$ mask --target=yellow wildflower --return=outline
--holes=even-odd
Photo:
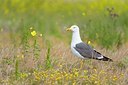
[[[78,77],[79,73],[77,72],[75,72],[75,76]]]
[[[124,76],[123,72],[121,75],[122,76]]]
[[[113,77],[113,81],[116,81],[118,79],[117,76],[114,75]]]
[[[36,81],[37,80],[40,80],[40,77],[39,76],[35,76]]]
[[[97,81],[93,82],[96,84],[99,82]]]
[[[62,68],[62,65],[60,63],[59,67]]]
[[[20,76],[21,74],[21,78],[25,78],[29,76],[28,75],[27,73],[21,73]]]
[[[86,42],[89,44],[92,42],[90,41]]]
[[[52,75],[51,73],[51,77],[54,77],[53,73]]]
[[[24,58],[24,55],[22,55],[21,58]]]
[[[33,37],[36,36],[37,32],[36,34],[36,31],[32,31],[31,34]]]
[[[103,74],[105,74],[105,72],[106,71],[102,70],[98,73]]]
[[[97,69],[94,69],[95,72],[97,72]]]
[[[76,81],[75,83],[74,81],[72,85],[76,85]]]
[[[24,56],[24,55],[19,56],[21,55],[17,55],[17,58],[22,58],[23,60]]]
[[[62,77],[57,77],[56,80],[60,80],[61,78]]]
[[[84,72],[86,75],[88,71],[86,70],[84,70]]]

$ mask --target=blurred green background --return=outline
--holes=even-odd
[[[69,33],[65,33],[65,28],[75,24],[79,26],[81,30],[81,36],[84,41],[89,40],[103,47],[107,48],[118,47],[125,43],[127,43],[128,37],[128,0],[0,0],[0,28],[12,33],[17,34],[23,35],[24,31],[30,29],[28,28],[33,27],[45,36],[53,36],[57,38],[69,38],[64,36],[71,36]]]

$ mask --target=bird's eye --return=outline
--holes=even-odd
[[[75,29],[77,27],[72,27]]]

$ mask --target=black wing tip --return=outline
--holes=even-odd
[[[96,57],[96,60],[106,61],[113,62],[113,60],[107,57],[103,56],[103,58],[101,59],[97,59]]]
[[[104,57],[100,60],[107,61],[113,62],[113,60],[107,57],[103,56]]]

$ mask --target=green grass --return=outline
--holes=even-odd
[[[48,41],[43,41],[43,45],[40,44],[42,44],[42,40],[40,41],[41,38],[36,36],[35,37],[31,36],[30,35],[31,40],[28,41],[30,47],[28,48],[26,54],[21,52],[25,50],[19,46],[14,48],[10,48],[12,47],[10,46],[14,44],[8,42],[9,47],[1,48],[5,51],[0,51],[1,53],[1,57],[0,61],[1,65],[0,84],[7,84],[12,85],[10,84],[17,85],[15,84],[22,85],[26,84],[29,85],[35,85],[39,84],[50,85],[61,85],[65,84],[70,85],[97,85],[110,85],[110,84],[114,85],[118,84],[122,85],[126,85],[128,80],[127,79],[128,66],[127,55],[126,47],[122,47],[116,51],[112,52],[109,50],[102,49],[102,53],[107,56],[111,57],[114,61],[115,62],[104,62],[96,60],[80,60],[79,58],[75,58],[71,53],[69,47],[69,45],[64,45],[66,44],[62,41],[53,40],[56,38],[50,39],[52,44],[49,48]],[[41,49],[39,52],[39,56],[38,59],[33,51],[34,47],[33,46],[34,38],[36,37],[37,40]],[[2,47],[6,44],[2,42]],[[17,42],[16,45],[18,44]]]
[[[47,56],[45,61],[45,65],[46,69],[48,69],[52,67],[51,61],[50,50],[50,46],[47,51]]]

